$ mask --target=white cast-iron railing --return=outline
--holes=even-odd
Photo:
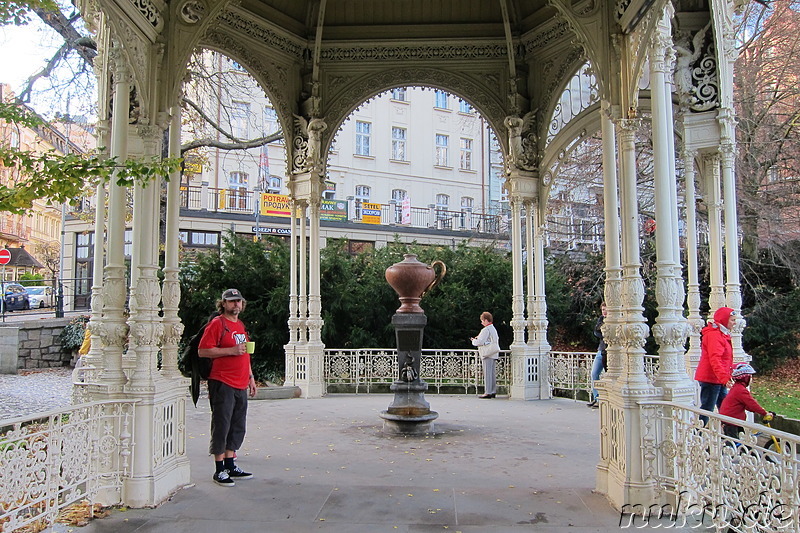
[[[324,373],[327,392],[342,391],[361,393],[369,393],[379,390],[386,392],[391,384],[399,377],[396,349],[371,349],[325,349]],[[483,385],[483,370],[476,349],[463,349],[429,350],[422,350],[420,365],[420,377],[429,384],[429,392],[453,392],[476,393]],[[496,365],[497,385],[501,389],[509,390],[510,378],[509,350],[502,350]]]
[[[101,492],[107,500],[109,494],[114,494],[113,500],[119,501],[124,477],[131,472],[133,454],[134,402],[121,400],[86,403],[15,419],[2,421],[0,430],[0,531],[7,533],[37,522],[45,526],[54,522],[60,510],[74,503],[86,500],[92,505]]]
[[[327,392],[344,392],[369,393],[378,390],[385,392],[399,375],[395,349],[364,348],[360,349],[325,349],[324,378]],[[431,392],[451,392],[477,393],[483,385],[483,369],[476,349],[449,349],[433,350],[422,350],[420,377],[428,383]],[[595,356],[594,352],[554,352],[550,354],[550,366],[549,371],[551,391],[577,398],[580,391],[588,393],[591,389],[591,369]],[[497,365],[497,384],[500,389],[507,391],[510,384],[510,352],[502,349]],[[658,370],[658,357],[647,355],[645,359],[645,371],[651,382]]]
[[[748,533],[800,533],[800,437],[761,425],[742,421],[719,415],[710,415],[709,424],[704,427],[698,416],[707,412],[681,404],[657,401],[641,402],[643,475],[655,483],[655,491],[663,506],[637,508],[633,504],[623,510],[633,520],[636,515],[653,518],[671,517],[676,527],[689,522],[689,527]],[[721,427],[723,422],[737,424],[745,429],[739,440],[724,436]]]

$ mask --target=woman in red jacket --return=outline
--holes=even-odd
[[[730,331],[735,321],[736,313],[730,307],[721,307],[714,313],[714,317],[701,332],[701,355],[695,375],[695,379],[700,383],[700,408],[709,411],[713,412],[715,405],[718,409],[727,393],[726,385],[731,380],[731,370],[733,362],[733,353],[730,335]],[[705,425],[708,421],[708,416],[701,415],[700,418]]]

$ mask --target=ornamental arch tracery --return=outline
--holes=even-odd
[[[398,68],[362,76],[356,79],[339,80],[335,75],[330,77],[329,93],[323,104],[323,115],[329,126],[329,132],[335,132],[353,111],[365,102],[378,95],[394,88],[405,87],[422,87],[442,90],[465,100],[482,115],[497,134],[505,156],[508,146],[506,136],[499,133],[506,131],[503,122],[506,112],[497,89],[472,76],[457,72],[431,68]],[[486,80],[498,82],[498,78],[485,74]],[[325,147],[330,147],[331,134]]]

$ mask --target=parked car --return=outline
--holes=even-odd
[[[33,308],[38,308],[53,307],[55,304],[55,292],[53,286],[27,286],[26,288],[28,292],[30,307]]]
[[[25,310],[30,308],[30,304],[28,292],[25,287],[17,283],[3,283],[4,291],[4,297],[2,301],[2,311]]]

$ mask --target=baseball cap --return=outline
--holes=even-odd
[[[242,300],[244,299],[241,294],[237,289],[232,288],[223,292],[221,298],[225,301]]]

